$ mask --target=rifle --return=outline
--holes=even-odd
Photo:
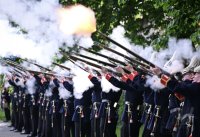
[[[144,62],[150,67],[148,68],[152,67],[155,68],[155,67],[159,68],[162,72],[169,76],[172,76],[170,74],[161,68],[149,61],[137,54],[127,48],[114,40],[107,36],[101,32],[97,31],[100,35],[112,43],[123,49],[127,52],[133,56],[137,58],[143,62]]]
[[[114,64],[103,61],[89,57],[88,56],[76,53],[75,52],[76,55],[84,58],[87,59],[97,62],[106,66],[108,66],[112,68],[118,67],[116,66],[118,65],[114,65]],[[124,67],[123,69],[126,73],[130,73],[131,72],[126,69]],[[71,55],[69,56],[73,56],[73,57],[75,56]]]
[[[73,56],[69,57],[73,60],[77,61],[77,60],[85,63],[96,68],[100,69],[104,68],[108,70],[110,72],[118,76],[121,76],[119,73],[115,72],[112,70],[103,66],[101,66],[97,64],[95,64],[86,60],[79,58],[75,56]]]
[[[51,71],[53,71],[49,69],[38,64],[27,60],[25,59],[19,58],[22,60],[34,65],[44,70]]]
[[[71,69],[63,65],[59,64],[55,62],[51,63],[53,64],[60,67],[70,71]]]
[[[124,66],[128,65],[126,63],[116,59],[110,57],[102,54],[100,53],[95,52],[91,50],[87,49],[83,47],[79,47],[82,49],[88,52],[92,53],[96,55],[98,55],[109,60],[113,64],[116,66],[117,66],[116,63],[118,63]],[[129,62],[133,67],[133,68],[142,73],[148,74],[149,75],[153,75],[153,73],[151,72],[146,68],[142,66],[135,63]],[[129,57],[125,55],[123,56],[123,54],[116,51],[114,50],[112,50],[116,52],[113,52],[118,55],[118,54],[126,59],[129,58],[127,59],[131,59],[131,61],[135,61]],[[136,60],[138,62],[143,65],[146,65],[142,63]],[[125,68],[124,70],[127,72],[127,71]],[[81,55],[82,57],[85,55]],[[128,58],[123,57],[126,56]]]
[[[60,52],[64,55],[62,56],[65,56],[68,60],[69,58],[69,62],[70,61],[77,66],[83,70],[87,72],[89,72],[80,66],[81,65],[76,64],[75,60],[76,62],[77,60],[82,62],[86,63],[86,64],[99,69],[105,68],[106,69],[110,72],[118,76],[121,76],[119,73],[115,72],[112,70],[103,66],[96,64],[91,62],[78,57],[71,55],[72,56],[66,55],[67,54],[63,51]],[[98,72],[98,71],[94,69],[94,71]]]

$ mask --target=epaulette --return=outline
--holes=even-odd
[[[121,78],[122,81],[125,82],[129,79],[129,74],[124,74]]]
[[[167,86],[167,84],[171,78],[168,76],[163,74],[162,76],[161,74],[161,83],[165,86]]]
[[[134,79],[138,74],[138,72],[137,71],[133,71],[130,75],[129,73],[129,78],[132,82]]]
[[[87,77],[91,80],[93,77],[93,75],[91,74]]]
[[[107,73],[105,76],[105,78],[109,81],[112,76],[111,74]]]

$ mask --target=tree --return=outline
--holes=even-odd
[[[200,1],[196,0],[191,1],[191,0],[138,0],[100,0],[96,1],[92,0],[60,0],[60,3],[64,5],[79,3],[91,8],[95,11],[97,20],[97,29],[107,34],[111,33],[112,29],[119,25],[121,25],[125,28],[126,32],[126,36],[131,39],[133,43],[138,44],[145,45],[151,45],[158,49],[166,46],[166,44],[170,36],[180,38],[190,38],[194,44],[194,46],[198,46],[200,43],[200,8]],[[93,36],[94,40],[99,40],[99,36],[95,33]]]

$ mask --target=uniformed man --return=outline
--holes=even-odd
[[[115,91],[111,89],[110,91],[106,92],[107,91],[102,91],[102,99],[99,112],[100,124],[100,137],[116,137],[116,129],[118,118],[118,111],[117,113],[118,107],[118,102],[122,93],[122,90]],[[107,73],[107,70],[102,69],[102,72],[104,76],[105,76],[107,80],[112,77],[111,75]]]
[[[193,108],[193,115],[188,119],[190,119],[190,123],[187,124],[190,126],[190,137],[199,137],[200,135],[200,119],[199,121],[200,113],[200,106],[199,99],[200,93],[199,95],[200,87],[200,68],[199,66],[194,69],[195,74],[192,80],[192,83],[181,82],[173,78],[173,77],[171,78],[165,75],[161,75],[161,83],[167,87],[172,93],[177,93],[181,94],[190,101]],[[162,72],[158,69],[156,68],[152,70],[158,75],[162,74],[160,73]],[[197,64],[199,64],[198,63],[194,63]],[[196,62],[196,60],[194,61]]]
[[[121,137],[135,137],[139,136],[139,130],[141,125],[140,121],[139,123],[141,117],[139,109],[142,104],[143,98],[142,99],[143,90],[140,90],[138,86],[137,87],[132,83],[136,83],[137,79],[138,81],[140,76],[138,73],[138,72],[132,69],[130,70],[131,74],[125,74],[125,73],[121,67],[118,67],[115,69],[123,75],[122,80],[123,81],[120,81],[116,78],[112,76],[107,80],[112,83],[115,86],[122,89],[122,90],[126,90],[125,93],[125,104],[123,113],[122,118],[123,124],[122,122]],[[143,85],[139,86],[142,87],[143,87]],[[142,84],[144,83],[139,83]]]
[[[38,126],[38,137],[44,137],[45,133],[44,135],[45,131],[44,133],[45,130],[44,128],[45,126],[43,125],[45,118],[45,109],[44,105],[45,99],[44,94],[46,90],[47,90],[49,85],[49,81],[47,79],[44,75],[40,75],[41,77],[41,85],[39,91],[39,97],[37,102],[39,106],[39,111]]]
[[[39,95],[39,89],[41,85],[41,78],[37,75],[32,75],[34,76],[30,78],[33,79],[35,79],[33,84],[35,85],[31,85],[34,87],[30,87],[33,89],[27,89],[29,90],[33,90],[31,94],[30,95],[30,101],[29,105],[30,103],[29,109],[30,107],[31,123],[31,135],[27,136],[30,137],[36,137],[37,135],[38,122],[39,112],[38,114],[39,107],[37,103],[37,102]]]
[[[17,83],[16,83],[19,88],[18,99],[18,120],[19,118],[18,123],[18,131],[21,132],[22,132],[22,128],[24,127],[23,115],[22,111],[23,113],[22,109],[23,111],[23,105],[22,98],[23,100],[22,95],[24,91],[25,93],[25,89],[24,80],[21,76],[21,78],[19,78],[19,82]]]
[[[4,111],[5,115],[5,119],[6,118],[4,122],[6,122],[10,121],[11,117],[10,119],[10,103],[11,101],[8,88],[4,87],[1,98],[2,103],[2,107]]]
[[[73,115],[72,120],[75,124],[75,137],[91,137],[91,133],[90,118],[91,110],[92,100],[91,102],[92,97],[91,95],[93,90],[91,89],[93,88],[89,88],[89,89],[83,92],[82,97],[83,98],[77,98],[75,95],[74,102],[74,106],[75,110]]]
[[[58,98],[60,98],[59,95],[59,89],[58,91],[59,85],[59,80],[57,78],[53,77],[51,78],[53,79],[51,79],[53,83],[52,82],[53,86],[52,91],[52,96],[50,98],[50,108],[49,113],[51,116],[51,125],[52,133],[52,137],[61,137],[61,113],[60,115],[59,111],[61,107],[60,99]]]
[[[90,75],[88,77],[93,84],[94,85],[92,95],[92,108],[90,117],[91,121],[91,137],[100,137],[100,118],[98,117],[99,111],[101,100],[101,94],[102,90],[100,81],[101,77],[100,73],[99,72],[97,76],[94,76],[91,72]]]
[[[25,83],[24,81],[25,87],[22,94],[22,112],[23,116],[24,130],[20,133],[23,134],[30,134],[31,129],[31,125],[30,112],[29,106],[30,98],[30,94],[28,93],[28,89],[26,83],[27,78],[25,78]]]
[[[11,77],[13,78],[9,78],[9,81],[8,81],[11,86],[13,86],[13,90],[12,101],[12,115],[13,121],[12,119],[13,123],[13,127],[14,126],[10,131],[17,131],[18,129],[18,125],[19,121],[18,117],[19,119],[18,115],[19,117],[18,112],[18,98],[19,88],[16,83],[20,81],[19,80],[16,76]]]
[[[147,128],[147,127],[149,123],[149,121],[153,114],[153,110],[155,105],[154,104],[154,91],[150,89],[149,90],[145,90],[143,94],[144,109],[141,120],[140,120],[143,124],[144,125],[144,129],[142,135],[142,137],[149,137],[151,132],[152,131]]]
[[[169,89],[165,88],[159,91],[155,92],[154,93],[154,108],[153,115],[151,115],[151,116],[148,127],[146,127],[150,130],[151,130],[150,136],[153,137],[171,137],[171,135],[166,128],[166,124],[169,116],[168,103],[169,99],[168,101],[169,92],[165,91]]]
[[[63,84],[63,88],[67,89],[66,90],[65,92],[68,92],[67,96],[62,97],[62,95],[60,95],[61,99],[61,108],[59,112],[61,113],[61,120],[62,137],[75,137],[75,131],[74,122],[72,122],[72,116],[74,112],[74,101],[73,90],[73,86],[72,77],[70,77],[68,78],[63,79],[62,83],[60,84]],[[59,89],[60,91],[60,88]]]

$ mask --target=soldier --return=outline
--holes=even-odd
[[[24,81],[25,87],[22,94],[22,110],[23,118],[24,126],[24,130],[20,133],[23,134],[30,134],[31,129],[31,125],[30,112],[29,106],[30,98],[30,93],[29,95],[26,83],[27,78],[25,78],[25,83]]]
[[[100,137],[116,137],[116,128],[118,119],[118,115],[117,111],[118,107],[118,102],[122,93],[122,91],[121,90],[115,91],[111,89],[109,92],[102,91],[102,99],[99,111],[100,123]],[[107,75],[107,70],[102,69],[102,73],[106,76],[106,79],[108,79],[112,76],[108,74]]]
[[[18,123],[19,121],[18,126],[18,131],[21,132],[22,132],[22,129],[24,126],[23,116],[22,111],[23,108],[22,95],[25,90],[24,79],[23,78],[19,78],[19,82],[17,84],[18,88],[19,87],[18,102],[18,119],[19,119]]]
[[[182,82],[179,81],[173,78],[173,77],[171,78],[165,75],[161,75],[161,83],[167,87],[168,88],[169,88],[172,93],[176,93],[174,92],[181,94],[191,102],[191,106],[194,108],[193,111],[193,115],[189,117],[190,121],[191,122],[187,124],[191,127],[190,128],[191,132],[189,136],[192,137],[199,137],[200,135],[200,130],[199,132],[200,124],[199,115],[200,109],[199,111],[200,106],[199,102],[200,78],[200,68],[199,66],[194,69],[195,74],[192,80],[192,83]],[[155,74],[160,75],[161,73],[161,71],[159,69],[155,68],[153,70]],[[192,64],[200,65],[197,63],[196,59],[192,59],[191,62],[196,62]],[[191,67],[194,68],[194,66]]]
[[[142,115],[141,122],[143,123],[144,127],[144,128],[143,132],[142,137],[146,137],[150,136],[151,130],[150,130],[147,128],[149,121],[153,114],[154,104],[154,91],[149,88],[149,90],[145,90],[143,96],[144,106],[144,110]]]
[[[9,93],[8,88],[4,87],[1,98],[2,103],[2,107],[4,111],[5,115],[5,119],[6,118],[4,122],[6,122],[10,121],[11,117],[10,119],[10,103],[11,101]]]
[[[188,98],[184,98],[181,94],[175,93],[175,95],[178,99],[182,101],[182,103],[180,105],[180,110],[179,110],[176,118],[175,121],[174,126],[172,121],[171,124],[172,126],[173,124],[173,130],[174,136],[181,137],[188,137],[190,134],[191,130],[191,126],[189,126],[191,123],[191,120],[190,120],[193,114],[193,107],[189,99]],[[199,64],[197,58],[194,56],[191,61],[189,65],[182,71],[182,82],[187,83],[185,84],[190,84],[192,83],[192,79],[194,76],[193,67],[194,69],[195,64]],[[188,124],[189,122],[190,124]]]
[[[31,86],[32,89],[28,88],[28,90],[33,90],[30,92],[32,92],[30,96],[30,106],[31,122],[31,135],[27,136],[30,137],[35,137],[37,136],[38,120],[39,114],[38,112],[39,108],[37,102],[39,95],[39,91],[38,93],[41,83],[41,78],[39,76],[35,75],[34,74],[32,78],[31,76],[31,81],[34,81]]]
[[[151,130],[150,136],[153,137],[171,137],[171,136],[170,132],[169,134],[165,127],[169,116],[168,104],[168,100],[169,92],[165,91],[169,89],[166,89],[166,88],[159,91],[154,92],[154,103],[155,105],[152,117],[151,116],[149,124],[147,128],[150,130]]]
[[[177,135],[177,131],[180,124],[178,123],[180,123],[180,119],[181,107],[182,109],[181,104],[182,104],[181,101],[183,101],[183,97],[182,99],[177,97],[173,94],[170,94],[169,99],[169,104],[168,106],[170,113],[166,126],[166,129],[168,129],[170,133],[171,133],[173,137],[176,137]]]
[[[112,76],[107,80],[112,83],[115,86],[124,90],[126,90],[125,93],[125,105],[122,117],[123,124],[122,125],[121,133],[121,137],[138,137],[139,135],[139,131],[141,124],[139,121],[140,119],[140,113],[139,109],[141,106],[139,105],[142,105],[142,98],[143,90],[138,90],[140,89],[132,84],[138,80],[139,80],[140,74],[139,76],[138,72],[132,69],[130,71],[133,73],[129,74],[125,74],[125,73],[121,67],[118,67],[115,69],[123,75],[121,79],[123,80],[121,81],[120,81]],[[140,87],[142,87],[141,85]],[[129,67],[130,69],[130,66]]]
[[[18,115],[19,117],[18,112],[18,99],[19,87],[15,84],[20,80],[15,76],[11,77],[13,78],[9,78],[9,81],[8,81],[11,86],[13,86],[14,91],[13,89],[12,102],[12,115],[13,121],[12,119],[13,123],[13,127],[14,126],[10,131],[17,131],[18,129],[18,124],[19,120],[18,117],[19,119]]]
[[[52,96],[50,98],[50,108],[49,113],[51,116],[51,125],[52,133],[52,137],[61,137],[61,113],[60,115],[59,111],[61,107],[59,94],[59,89],[58,91],[59,86],[59,82],[57,78],[53,77],[51,79],[53,83],[52,84],[53,88],[52,89]]]
[[[70,94],[66,95],[68,96],[62,97],[61,103],[62,102],[61,108],[59,112],[60,112],[62,116],[61,117],[62,120],[61,121],[62,137],[75,137],[74,123],[72,121],[72,116],[74,112],[74,106],[73,101],[74,103],[73,88],[72,77],[68,77],[70,78],[65,78],[61,84],[63,84],[64,88],[68,91],[64,91],[64,92],[68,92]],[[60,87],[59,90],[61,90]],[[60,96],[62,96],[61,94]]]
[[[101,77],[100,73],[99,72],[97,77],[93,76],[93,75],[90,71],[90,75],[88,77],[93,84],[94,85],[92,95],[92,108],[90,117],[91,121],[91,137],[100,137],[100,118],[98,116],[101,100],[101,94],[102,90],[100,81]]]
[[[91,129],[90,122],[91,106],[92,102],[91,100],[92,96],[91,96],[93,89],[91,88],[87,89],[89,90],[84,91],[83,95],[82,93],[82,98],[77,98],[75,95],[74,102],[74,106],[75,110],[73,115],[72,120],[75,124],[75,137],[91,137]]]
[[[44,123],[45,117],[44,119],[45,115],[44,117],[45,114],[44,111],[45,113],[45,109],[44,105],[45,99],[44,94],[45,92],[48,88],[49,83],[46,79],[45,76],[41,75],[41,85],[39,91],[38,106],[39,104],[39,113],[38,128],[38,137],[44,137],[44,131],[45,131],[43,123]]]
[[[46,137],[50,137],[52,135],[51,122],[51,115],[49,114],[50,108],[51,107],[50,104],[50,98],[52,95],[52,90],[50,82],[50,81],[49,79],[49,84],[48,88],[45,92],[43,104],[45,106],[43,106],[45,110],[44,111],[44,115],[43,126],[43,130],[42,135],[44,135]]]

